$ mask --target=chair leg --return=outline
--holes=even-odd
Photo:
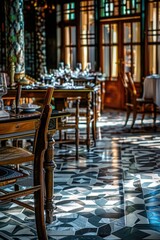
[[[132,109],[127,108],[126,113],[126,118],[124,126],[126,126],[130,116],[131,110]]]
[[[79,160],[79,133],[80,135],[79,128],[79,112],[80,98],[77,98],[76,103],[76,118],[75,119],[76,123],[76,127],[75,131],[76,137],[75,135],[76,139],[76,160]]]
[[[156,104],[153,105],[154,111],[153,125],[155,127],[156,126],[156,122],[157,112],[157,108]]]
[[[96,130],[95,121],[93,121],[92,124],[92,132],[93,138],[94,146],[96,146]]]
[[[142,113],[141,124],[143,124],[143,122],[145,115],[145,105],[143,104],[141,108],[142,109]]]
[[[136,120],[137,115],[137,111],[135,110],[133,110],[133,118],[131,127],[132,129],[134,125]]]
[[[76,147],[76,160],[79,160],[79,129],[78,127],[75,131]]]
[[[145,115],[145,113],[142,113],[141,123],[142,125]]]
[[[42,190],[40,190],[34,193],[35,203],[35,214],[36,224],[38,239],[41,240],[48,240],[46,229],[45,221],[44,216],[44,198]]]

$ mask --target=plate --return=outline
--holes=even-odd
[[[38,108],[39,110],[40,106],[32,104],[22,104],[21,106],[20,104],[20,109],[24,110],[22,111],[25,112],[35,112]]]

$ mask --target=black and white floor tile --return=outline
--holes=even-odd
[[[55,195],[54,200],[56,207],[54,214],[54,220],[52,224],[47,224],[47,230],[49,239],[58,240],[99,240],[103,239],[116,240],[120,239],[127,240],[137,240],[141,239],[152,240],[160,239],[160,138],[159,121],[157,121],[157,129],[152,129],[152,122],[149,118],[145,120],[143,126],[137,121],[134,129],[131,130],[129,124],[125,128],[123,125],[125,117],[123,112],[112,111],[104,113],[100,118],[97,124],[97,130],[98,138],[96,143],[96,147],[92,147],[89,153],[86,151],[85,147],[81,146],[80,153],[80,158],[77,162],[74,157],[74,148],[64,147],[60,151],[56,145],[55,160],[57,165],[54,178],[55,184],[54,191]],[[34,215],[28,210],[22,208],[14,204],[0,204],[0,239],[33,240],[37,239],[34,219]],[[33,201],[29,198],[25,198],[24,201]]]

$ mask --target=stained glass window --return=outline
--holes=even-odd
[[[100,16],[103,17],[107,17],[123,15],[128,15],[140,13],[141,9],[141,0],[101,0],[100,7]]]
[[[64,20],[74,20],[75,18],[75,3],[73,2],[69,3],[64,4],[63,9],[64,16]]]

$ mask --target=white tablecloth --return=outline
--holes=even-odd
[[[147,76],[144,81],[144,85],[143,96],[145,98],[150,98],[154,99],[154,102],[158,105],[156,106],[160,106],[160,75],[156,74],[148,76]]]

